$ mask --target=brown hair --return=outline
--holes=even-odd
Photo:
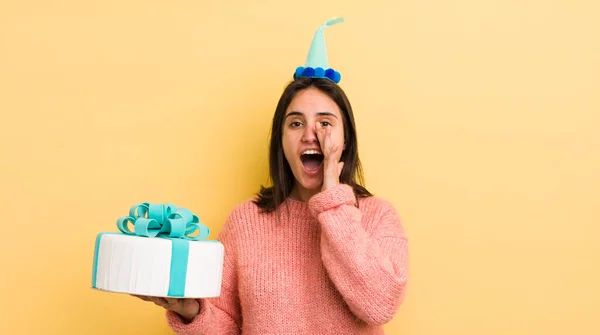
[[[276,108],[272,123],[269,156],[269,166],[270,176],[273,186],[269,187],[262,186],[254,201],[264,212],[270,212],[277,209],[291,193],[295,178],[284,155],[282,140],[284,119],[287,108],[297,93],[308,88],[315,88],[327,95],[339,106],[342,115],[344,127],[345,149],[340,157],[344,164],[340,177],[340,183],[350,185],[353,189],[356,197],[368,197],[373,195],[362,185],[364,181],[362,168],[358,154],[358,147],[355,123],[351,105],[346,95],[340,86],[327,79],[315,78],[298,78],[289,83],[282,94]]]

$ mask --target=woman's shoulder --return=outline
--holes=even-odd
[[[379,229],[383,229],[397,232],[401,237],[406,238],[404,223],[397,207],[393,201],[379,196],[372,195],[368,197],[359,198],[359,205],[358,207],[361,211],[364,221],[365,228],[370,231],[374,231]]]
[[[220,235],[222,237],[226,235],[229,236],[233,235],[244,234],[244,232],[256,219],[260,215],[258,206],[254,203],[253,198],[248,198],[231,206],[221,230]]]
[[[395,207],[393,203],[388,199],[377,195],[373,194],[369,196],[360,196],[358,197],[359,201],[359,205],[363,203],[367,205],[372,206],[379,208],[388,207]]]
[[[380,196],[374,195],[369,195],[371,196],[358,197],[358,208],[364,213],[375,215],[387,214],[398,215],[397,206],[390,200]]]
[[[259,206],[256,203],[256,196],[252,196],[235,204],[230,211],[229,218],[230,221],[236,221],[245,220],[249,218],[255,217],[260,215],[261,213]]]

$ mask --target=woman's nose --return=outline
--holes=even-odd
[[[307,125],[305,128],[302,139],[303,142],[312,143],[313,143],[317,140],[317,136],[315,127],[314,125],[312,126]]]

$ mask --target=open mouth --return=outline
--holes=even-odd
[[[318,153],[303,153],[300,158],[302,163],[305,168],[306,169],[310,171],[314,171],[318,169],[321,165],[323,161],[324,157],[322,154]]]

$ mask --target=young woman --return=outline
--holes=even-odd
[[[141,297],[167,309],[167,321],[173,332],[184,334],[384,334],[381,325],[392,319],[404,298],[408,273],[408,259],[407,240],[395,209],[390,203],[371,194],[361,184],[361,166],[357,150],[357,138],[352,108],[343,90],[334,82],[326,78],[297,77],[284,91],[277,106],[272,124],[269,161],[273,187],[262,188],[256,197],[236,206],[230,215],[219,237],[225,248],[225,262],[221,297],[207,299],[170,299]]]

